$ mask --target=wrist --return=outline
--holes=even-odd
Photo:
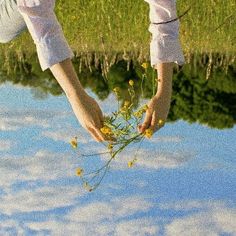
[[[76,87],[76,88],[74,87],[69,89],[65,91],[65,93],[68,99],[73,102],[79,102],[86,98],[87,96],[88,98],[88,95],[82,86],[80,87]]]
[[[174,64],[172,63],[162,63],[157,65],[157,71],[158,77],[156,81],[157,83],[157,93],[166,94],[170,94],[172,91],[172,86],[173,68]]]
[[[165,94],[167,95],[172,93],[172,82],[168,82],[170,83],[158,83],[157,86],[157,90],[156,94]]]

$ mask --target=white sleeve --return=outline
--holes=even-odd
[[[154,66],[159,63],[170,62],[174,62],[180,65],[184,64],[185,61],[181,45],[179,39],[179,20],[174,21],[169,23],[161,24],[152,24],[157,23],[169,21],[177,18],[176,5],[175,0],[144,0],[149,3],[150,9],[150,13],[149,15],[151,24],[150,22],[149,30],[152,35],[152,39],[150,45],[150,49],[151,65]]]
[[[74,55],[65,38],[63,33],[62,28],[54,12],[55,0],[17,0],[17,5],[19,11],[23,17],[36,46],[38,56],[41,67],[43,71],[55,64],[60,62],[68,58],[72,58]]]

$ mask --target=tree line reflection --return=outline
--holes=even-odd
[[[182,119],[191,123],[197,122],[215,128],[221,129],[233,127],[236,121],[236,65],[227,65],[227,71],[224,65],[220,64],[220,60],[215,60],[215,64],[209,64],[211,57],[204,55],[193,55],[191,62],[180,69],[176,68],[173,79],[173,92],[171,108],[168,119],[168,123]],[[104,72],[105,61],[101,59],[95,60],[92,57],[88,64],[82,57],[75,57],[73,62],[77,71],[80,80],[83,86],[92,90],[98,96],[100,100],[105,100],[116,86],[120,87],[123,95],[120,102],[124,102],[129,96],[128,91],[128,81],[131,79],[135,81],[135,89],[136,95],[134,104],[137,108],[141,99],[146,98],[151,98],[156,89],[155,84],[156,72],[150,67],[144,70],[139,62],[134,60],[125,60],[121,58],[114,63]],[[23,53],[20,58],[12,52],[3,62],[0,58],[0,84],[7,82],[14,84],[31,87],[33,96],[38,99],[44,99],[49,94],[56,96],[62,95],[63,91],[49,70],[42,72],[37,60],[37,56],[32,55],[32,58],[26,58]],[[142,79],[145,72],[146,78]],[[219,66],[215,66],[218,62]]]

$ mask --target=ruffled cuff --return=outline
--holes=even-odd
[[[55,4],[55,0],[16,0],[17,4],[17,5],[21,10],[23,13],[27,13],[29,16],[32,12],[33,15],[38,14],[38,13],[43,14],[49,11],[49,10],[54,8]],[[44,8],[44,12],[43,10]]]
[[[185,62],[184,56],[182,50],[179,40],[180,39],[168,39],[170,38],[163,36],[165,37],[161,37],[153,38],[150,44],[150,54],[151,64],[153,67],[160,63],[170,62],[174,62],[179,65],[183,65]]]
[[[39,42],[35,42],[36,46],[40,65],[43,71],[60,62],[66,59],[71,58],[75,55],[74,54],[67,42],[63,34],[59,34],[61,35],[56,35],[43,39]]]
[[[173,62],[177,63],[177,64],[181,65],[185,63],[185,61],[181,45],[179,39],[179,21],[177,20],[171,22],[167,22],[177,18],[176,5],[176,1],[172,0],[144,0],[149,3],[150,11],[149,18],[150,16],[150,25],[149,30],[152,35],[152,39],[150,45],[150,53],[151,65],[154,66],[158,63]]]

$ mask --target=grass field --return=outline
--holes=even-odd
[[[134,56],[147,59],[149,54],[149,45],[150,35],[148,31],[149,20],[148,17],[149,8],[147,3],[143,0],[97,0],[93,1],[77,0],[57,0],[56,11],[58,18],[62,25],[65,34],[73,50],[78,53],[95,52],[95,51],[104,53],[113,52],[123,52],[128,55],[131,51]],[[188,0],[178,0],[177,2],[179,15],[191,6],[191,10],[181,20],[180,36],[184,51],[186,56],[192,53],[211,53],[215,52],[232,56],[236,54],[236,48],[235,44],[236,38],[235,26],[236,20],[236,14],[235,12],[236,4],[235,0],[206,0],[200,1]],[[0,45],[0,51],[6,55],[10,51],[15,51],[20,55],[22,51],[29,53],[35,52],[35,48],[30,35],[26,32],[10,43],[4,45]]]

